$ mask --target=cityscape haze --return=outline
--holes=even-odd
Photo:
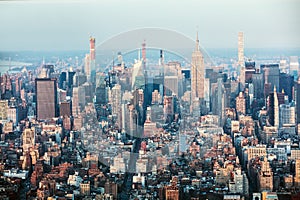
[[[206,1],[189,0],[185,1],[170,1],[146,0],[142,2],[137,0],[122,1],[118,0],[104,0],[100,2],[93,0],[82,1],[76,0],[53,1],[44,0],[38,1],[32,0],[28,1],[0,1],[0,23],[2,27],[0,38],[0,51],[39,50],[86,50],[84,38],[93,35],[100,42],[122,32],[142,27],[161,27],[178,31],[193,39],[197,28],[202,39],[201,44],[208,48],[236,48],[236,33],[243,30],[246,34],[245,42],[249,48],[299,48],[300,44],[299,16],[297,9],[300,5],[298,0],[263,0],[242,1],[234,0],[220,1],[216,0]]]
[[[235,0],[221,1],[201,1],[115,0],[107,1],[54,0],[0,1],[0,199],[57,200],[136,200],[140,199],[157,200],[271,200],[300,199],[300,83],[299,62],[300,52],[299,1],[293,0],[239,1]]]

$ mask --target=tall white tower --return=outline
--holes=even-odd
[[[204,95],[205,75],[205,69],[203,56],[200,50],[199,45],[198,33],[197,32],[196,42],[196,46],[194,52],[192,53],[192,57],[191,76],[191,86],[192,100],[194,100],[196,98],[204,99]]]
[[[96,68],[95,51],[95,38],[91,37],[90,38],[90,64],[89,62],[90,68],[90,73],[88,77],[88,81],[91,81],[91,72],[95,72]]]
[[[279,105],[277,93],[276,88],[276,86],[274,86],[274,126],[279,127]]]
[[[243,32],[239,32],[238,35],[238,63],[240,66],[244,66],[244,34]]]
[[[87,80],[90,81],[91,73],[91,65],[90,60],[91,62],[90,58],[90,54],[86,54],[84,61],[85,61],[84,66],[84,70],[87,77]]]
[[[239,32],[238,35],[238,64],[240,71],[239,73],[240,91],[242,91],[244,90],[245,80],[245,72],[244,55],[244,34],[243,32]]]

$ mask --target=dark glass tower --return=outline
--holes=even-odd
[[[58,111],[57,92],[57,88],[56,79],[44,78],[37,78],[35,79],[36,99],[36,116],[38,120],[42,120],[49,119],[54,117],[58,117]]]

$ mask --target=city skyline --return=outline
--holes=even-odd
[[[199,2],[192,0],[185,2],[176,2],[171,5],[171,1],[160,2],[156,1],[145,1],[141,2],[134,0],[123,2],[118,0],[97,2],[92,0],[83,2],[71,0],[61,2],[44,0],[46,1],[0,1],[0,20],[3,30],[0,34],[1,51],[30,50],[81,50],[89,48],[85,43],[85,38],[92,36],[97,38],[96,45],[115,35],[131,30],[146,27],[158,27],[177,31],[193,39],[197,28],[199,32],[200,43],[206,48],[236,48],[237,44],[236,37],[239,31],[243,31],[245,35],[245,47],[250,48],[300,48],[299,29],[299,18],[297,18],[296,8],[299,7],[299,2],[295,0],[283,1],[279,0],[271,1],[246,1],[241,2],[233,0],[224,2],[210,1]]]
[[[290,56],[288,60],[270,59],[275,64],[268,64],[269,60],[252,60],[244,59],[244,39],[242,31],[236,38],[238,45],[236,55],[230,59],[230,64],[226,64],[226,60],[220,59],[219,64],[213,67],[205,67],[209,62],[202,51],[198,33],[192,42],[189,38],[182,40],[192,46],[190,69],[185,67],[185,61],[167,59],[164,46],[172,48],[180,47],[182,35],[164,30],[158,32],[148,29],[129,34],[133,39],[128,37],[112,38],[113,43],[108,43],[106,51],[122,46],[124,40],[130,43],[141,40],[138,36],[148,36],[148,43],[136,44],[142,46],[138,60],[131,61],[123,59],[124,54],[118,53],[118,58],[105,70],[95,67],[97,55],[103,55],[105,48],[95,48],[95,43],[99,39],[91,37],[86,39],[86,45],[90,44],[89,54],[85,54],[84,60],[80,65],[77,57],[68,59],[51,64],[46,64],[44,57],[39,57],[38,52],[32,55],[43,59],[42,64],[38,62],[27,67],[10,68],[0,76],[0,125],[2,129],[0,133],[0,156],[2,160],[0,164],[1,185],[0,199],[122,199],[194,199],[209,199],[214,200],[247,199],[300,199],[300,136],[299,112],[300,108],[299,87],[299,56]],[[145,47],[159,45],[159,59],[151,59],[151,51]],[[164,39],[166,43],[160,43],[157,38]],[[28,59],[23,54],[20,59]],[[110,59],[109,55],[103,59]]]
[[[127,200],[131,199],[168,200],[237,200],[300,199],[300,42],[296,9],[298,4],[296,0],[236,1],[202,1],[190,0],[183,2],[167,0],[162,2],[146,0],[110,1],[82,0],[0,1],[0,21],[2,30],[0,36],[0,199],[44,199]]]

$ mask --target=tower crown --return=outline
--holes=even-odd
[[[196,38],[196,42],[195,51],[199,51],[200,50],[199,47],[199,43],[198,32],[197,30]]]

